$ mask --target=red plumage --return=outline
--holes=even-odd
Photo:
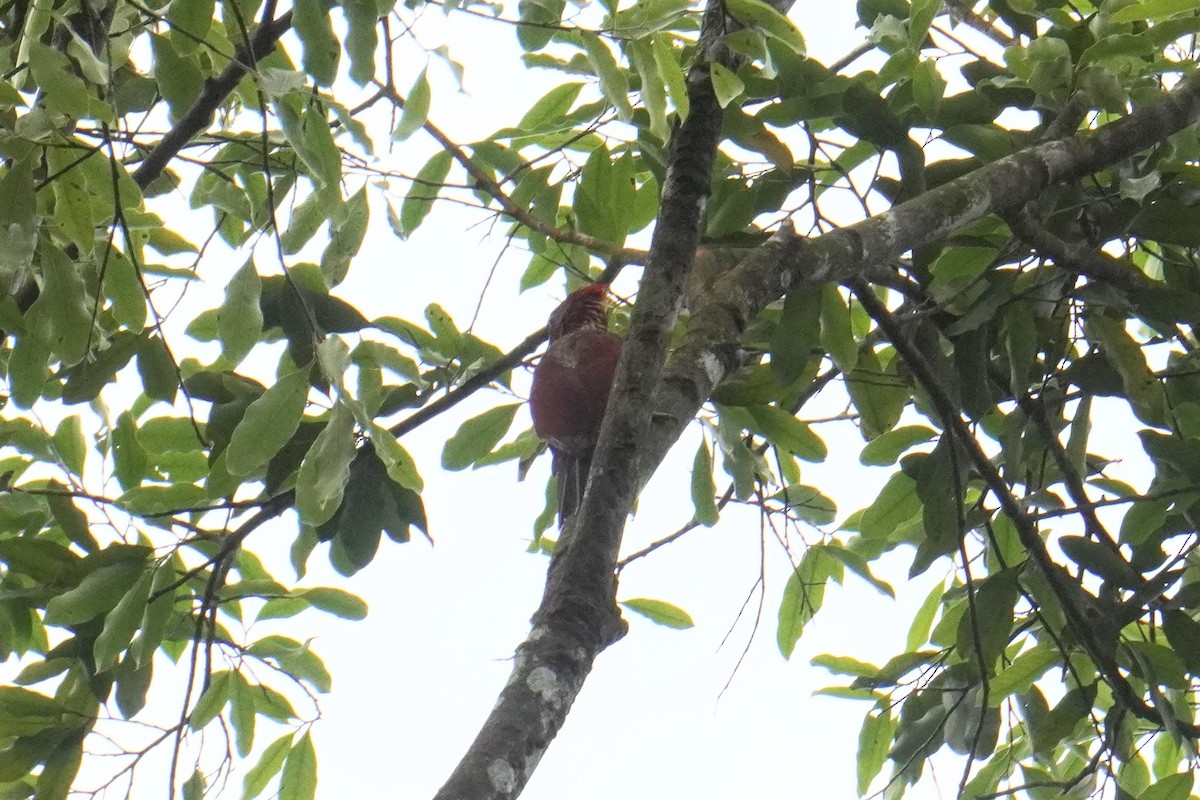
[[[591,459],[624,340],[607,330],[607,284],[592,284],[570,294],[551,315],[548,325],[548,348],[535,369],[529,401],[535,432],[550,445],[553,456],[552,470],[558,478],[560,524],[573,514],[582,498]]]

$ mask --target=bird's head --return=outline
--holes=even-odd
[[[607,293],[609,286],[603,283],[592,283],[571,293],[555,310],[551,315],[548,324],[548,337],[551,341],[576,331],[591,328],[604,330],[607,326],[607,314],[608,306]]]

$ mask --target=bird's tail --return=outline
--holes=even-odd
[[[553,471],[557,475],[558,501],[558,517],[559,527],[562,528],[567,520],[575,513],[582,501],[590,467],[591,453],[570,454],[555,450],[553,454]]]

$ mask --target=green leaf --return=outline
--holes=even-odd
[[[309,73],[317,83],[323,86],[331,86],[335,80],[341,51],[341,45],[333,29],[326,4],[320,0],[296,0],[293,7],[293,28],[300,39],[303,47],[302,63],[305,71]]]
[[[928,642],[934,619],[945,592],[944,583],[937,583],[933,587],[914,616],[906,638],[905,652],[915,652]]]
[[[93,301],[85,286],[79,265],[70,260],[59,248],[44,244],[41,249],[43,286],[41,294],[28,313],[35,320],[52,351],[67,367],[77,364],[87,356],[93,337],[92,309]]]
[[[146,568],[145,558],[137,558],[135,554],[115,563],[100,567],[88,574],[78,586],[52,598],[47,604],[45,618],[47,624],[61,626],[84,623],[113,609],[130,590]]]
[[[329,422],[319,435],[302,462],[296,478],[296,507],[304,524],[319,525],[328,520],[338,508],[350,475],[350,463],[354,455],[354,414],[344,403],[338,402],[333,409]]]
[[[715,499],[716,489],[713,477],[713,468],[712,457],[706,442],[702,439],[695,455],[692,469],[691,490],[695,519],[704,526],[713,526],[719,519],[719,512]]]
[[[232,694],[235,673],[226,670],[215,673],[211,678],[207,687],[201,695],[190,713],[188,721],[191,728],[195,731],[201,730],[216,718],[223,710],[230,700]]]
[[[1090,313],[1084,316],[1083,326],[1085,334],[1092,343],[1099,346],[1107,360],[1120,375],[1133,412],[1146,424],[1162,427],[1165,416],[1165,397],[1162,385],[1149,368],[1141,347],[1132,337],[1126,328],[1125,322],[1103,313]]]
[[[347,23],[347,35],[345,41],[345,48],[350,60],[350,78],[361,87],[365,85],[374,77],[375,67],[375,58],[378,41],[377,26],[379,22],[380,13],[377,0],[339,0]]]
[[[1135,589],[1141,588],[1144,582],[1139,574],[1130,565],[1119,552],[1100,542],[1077,535],[1066,535],[1059,538],[1059,546],[1068,557],[1077,564],[1093,574],[1126,588]]]
[[[65,372],[66,380],[62,390],[63,403],[72,404],[93,400],[113,379],[116,374],[127,365],[139,348],[144,337],[128,331],[119,331],[111,340],[108,347],[93,355],[92,359],[82,361]]]
[[[28,333],[18,336],[9,359],[7,373],[9,387],[13,401],[18,408],[29,409],[39,399],[49,377],[48,364],[51,354],[49,346],[39,337]]]
[[[392,138],[397,141],[402,141],[408,138],[425,124],[430,109],[431,99],[431,90],[427,75],[427,69],[423,69],[414,82],[404,102],[401,116],[392,134]]]
[[[863,465],[874,466],[888,466],[896,463],[900,455],[915,445],[930,441],[938,435],[935,431],[923,425],[911,425],[897,428],[883,434],[866,445],[861,452],[859,459]]]
[[[1001,670],[989,683],[989,705],[994,708],[1005,702],[1010,695],[1024,693],[1049,669],[1060,662],[1060,655],[1051,648],[1040,646],[1018,656],[1009,666]]]
[[[236,365],[242,361],[258,341],[262,331],[263,317],[261,308],[262,282],[251,259],[247,261],[232,277],[226,287],[225,299],[218,312],[218,335],[222,345],[223,354],[230,364]]]
[[[859,736],[857,756],[857,791],[860,796],[866,796],[871,783],[880,772],[886,760],[896,728],[896,722],[887,710],[883,709],[877,713],[868,713],[864,719]]]
[[[115,319],[130,331],[139,332],[145,327],[148,312],[145,294],[137,269],[125,254],[111,246],[101,257],[106,264],[103,280],[103,292],[111,300]],[[4,186],[0,183],[0,192]]]
[[[777,643],[785,659],[790,657],[806,625],[822,607],[827,580],[832,577],[840,579],[841,573],[840,565],[820,545],[807,548],[799,564],[788,579],[780,606],[777,633]]]
[[[773,406],[757,405],[747,409],[758,424],[757,428],[774,445],[795,455],[803,460],[818,463],[824,461],[828,454],[828,450],[824,442],[811,429],[807,424],[780,408]]]
[[[98,672],[104,672],[116,665],[117,657],[131,642],[135,633],[140,629],[146,609],[153,576],[152,571],[144,571],[138,580],[129,589],[112,610],[106,615],[102,631],[97,638],[93,651]]]
[[[309,387],[309,369],[298,369],[282,377],[249,405],[233,433],[225,453],[227,469],[234,475],[243,476],[249,475],[265,465],[278,453],[297,431],[307,402]]]
[[[909,17],[909,35],[910,41],[915,49],[921,49],[931,24],[936,16],[942,9],[942,0],[913,0]]]
[[[35,800],[66,800],[82,763],[84,735],[72,733],[61,740],[45,758],[43,767],[38,779]]]
[[[99,549],[99,544],[90,531],[90,525],[86,515],[76,506],[72,497],[66,495],[67,488],[53,482],[48,488],[59,493],[51,494],[46,497],[47,504],[56,522],[70,541],[76,544],[89,554]]]
[[[230,705],[230,722],[234,730],[236,747],[239,757],[246,758],[252,750],[256,725],[257,709],[256,704],[257,688],[249,683],[241,672],[235,672]]]
[[[215,5],[214,0],[173,0],[167,10],[167,21],[172,33],[172,42],[179,53],[189,53],[196,50],[200,42],[206,38],[212,25]]]
[[[771,499],[784,503],[794,516],[813,525],[826,525],[832,523],[836,517],[836,504],[815,487],[799,484],[790,484],[771,497]]]
[[[522,118],[517,127],[526,132],[536,132],[546,128],[557,128],[561,123],[562,117],[569,112],[583,87],[582,83],[566,83],[554,87],[535,103]]]
[[[114,458],[114,470],[116,478],[122,489],[129,491],[139,485],[143,479],[149,466],[146,452],[138,441],[136,431],[136,424],[132,414],[128,411],[122,412],[113,431],[111,445]]]
[[[334,588],[322,587],[317,587],[297,593],[315,607],[344,619],[359,620],[366,617],[368,608],[366,603],[359,597],[346,591]]]
[[[918,63],[912,75],[913,94],[919,108],[930,118],[936,118],[946,89],[946,83],[938,71],[936,61],[927,59]]]
[[[820,342],[823,349],[828,352],[835,365],[846,374],[854,369],[858,360],[858,346],[853,334],[849,309],[845,299],[836,285],[826,284],[821,288],[820,335]]]
[[[714,62],[709,65],[712,84],[720,107],[725,108],[742,96],[745,91],[745,84],[736,74],[720,64]]]
[[[282,768],[291,749],[292,741],[292,734],[288,733],[280,737],[267,746],[255,764],[246,774],[243,780],[243,789],[242,800],[252,800],[262,794],[272,779]]]
[[[628,98],[629,86],[625,73],[620,68],[607,44],[595,34],[579,31],[579,37],[587,55],[588,60],[599,79],[601,90],[605,98],[615,109],[620,120],[627,122],[632,119],[633,111]]]
[[[74,475],[83,475],[88,448],[83,434],[81,418],[77,415],[73,415],[62,420],[54,433],[53,439],[54,447],[64,466]]]
[[[817,344],[817,338],[821,323],[822,295],[811,289],[800,288],[787,293],[784,299],[784,310],[770,338],[770,370],[780,385],[785,386],[794,382],[803,374]]]
[[[1175,774],[1162,778],[1154,783],[1138,796],[1138,800],[1188,800],[1194,781],[1194,775],[1191,771]]]
[[[870,441],[892,429],[898,421],[910,397],[910,391],[907,385],[898,378],[896,358],[893,358],[886,369],[882,367],[877,355],[868,349],[860,354],[857,367],[846,377],[846,387],[855,406],[861,416],[861,431],[865,440]]]
[[[694,626],[693,620],[687,612],[669,603],[660,600],[644,598],[637,598],[621,601],[622,605],[660,625],[677,629],[686,629]]]
[[[726,0],[725,7],[732,16],[744,25],[754,25],[762,28],[763,32],[785,44],[792,52],[799,56],[805,56],[806,46],[802,35],[789,19],[763,0]]]
[[[674,106],[681,119],[686,119],[690,109],[690,102],[687,92],[685,76],[679,60],[678,53],[671,47],[669,38],[664,35],[655,35],[652,42],[653,53],[657,70],[661,79]]]
[[[317,778],[317,760],[315,750],[309,733],[305,733],[288,754],[283,768],[279,792],[279,800],[313,800],[316,794]]]
[[[144,392],[147,396],[170,404],[174,402],[180,384],[180,375],[164,339],[156,335],[142,340],[137,352],[137,367],[142,383]]]
[[[463,423],[455,434],[447,440],[442,453],[442,465],[444,469],[455,471],[464,469],[492,451],[509,429],[520,404],[507,404],[489,410]]]
[[[451,155],[445,151],[440,151],[428,160],[418,173],[402,204],[398,219],[399,225],[397,232],[403,239],[411,236],[428,215],[436,199],[449,172],[452,161]]]

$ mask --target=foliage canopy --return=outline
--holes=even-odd
[[[0,659],[24,666],[0,691],[0,798],[65,798],[106,719],[138,717],[157,669],[189,672],[179,723],[154,744],[177,747],[186,730],[223,729],[245,759],[243,795],[313,796],[317,757],[298,701],[331,685],[319,656],[298,638],[245,635],[242,623],[318,610],[359,619],[366,605],[344,589],[295,587],[320,542],[344,575],[368,565],[385,535],[399,544],[428,531],[420,466],[405,448],[405,435],[481,388],[524,389],[521,367],[541,335],[505,354],[431,304],[423,321],[367,317],[339,293],[376,213],[401,240],[416,234],[433,208],[455,202],[501,219],[529,265],[502,288],[512,293],[650,266],[630,324],[669,331],[673,350],[662,387],[698,386],[679,429],[695,418],[702,434],[690,487],[696,525],[716,525],[730,501],[757,504],[797,564],[778,608],[778,648],[789,657],[832,582],[852,572],[891,595],[871,566],[886,552],[906,548],[913,576],[937,567],[948,575],[914,617],[906,651],[878,666],[831,654],[815,661],[847,680],[836,692],[867,703],[858,752],[858,790],[899,799],[943,748],[962,757],[960,797],[1089,795],[1160,800],[1189,797],[1198,735],[1195,687],[1200,673],[1200,534],[1200,400],[1196,329],[1200,322],[1200,146],[1195,62],[1200,2],[860,0],[864,43],[833,64],[812,59],[784,1],[727,0],[702,10],[683,0],[494,3],[357,0],[117,2],[38,1],[0,5],[0,321],[7,395],[0,420]],[[434,123],[439,71],[408,69],[422,16],[484,16],[517,36],[526,70],[552,70],[559,83],[485,139],[457,143]],[[883,491],[862,509],[837,509],[820,485],[802,482],[800,464],[824,461],[831,425],[858,429],[862,463],[894,468]],[[531,431],[511,432],[519,406],[505,398],[447,439],[440,467],[451,471],[537,457]],[[289,521],[296,580],[267,572],[254,536],[279,516]],[[430,136],[437,153],[395,175],[379,166],[377,142]],[[172,789],[199,798],[227,766],[182,763]],[[679,434],[644,406],[647,471]],[[1138,429],[1142,453],[1108,453],[1099,431],[1123,418]],[[225,299],[207,311],[179,303],[189,284],[221,279]],[[677,628],[691,623],[683,610],[646,598],[625,607]],[[832,422],[805,421],[808,402],[843,397],[848,412]],[[596,652],[621,635],[600,629],[586,650],[575,693]],[[427,61],[461,76],[454,45],[429,51]],[[541,549],[552,552],[550,507],[533,524]],[[463,796],[512,796],[529,776],[518,772],[502,787]],[[137,751],[105,780],[135,782]],[[612,573],[612,560],[587,567],[599,585]],[[604,495],[614,478],[595,474],[589,494]],[[538,755],[550,741],[513,744]],[[553,608],[534,619],[555,631]]]

